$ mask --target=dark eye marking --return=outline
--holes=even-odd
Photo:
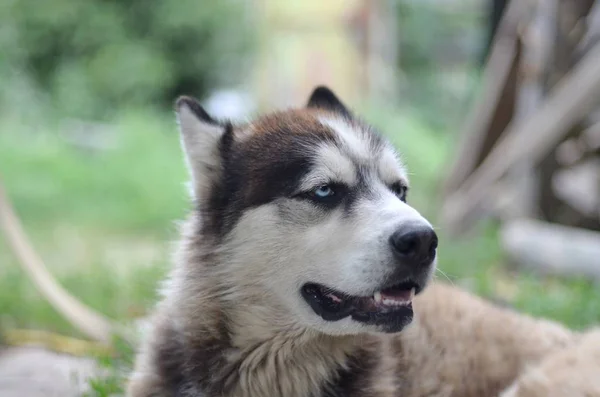
[[[332,208],[338,205],[347,194],[348,189],[344,184],[338,183],[327,183],[329,184],[324,184],[300,193],[295,196],[297,198],[308,200],[314,203],[314,204],[328,208]]]
[[[401,201],[406,202],[407,197],[408,187],[401,182],[399,181],[390,185],[389,188]]]

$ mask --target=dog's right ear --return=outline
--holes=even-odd
[[[211,189],[219,180],[222,169],[222,159],[223,143],[225,136],[231,134],[231,126],[222,124],[214,120],[202,107],[197,100],[191,97],[183,96],[177,99],[175,106],[180,132],[182,147],[186,155],[186,161],[192,180],[194,197],[199,204],[208,201]]]

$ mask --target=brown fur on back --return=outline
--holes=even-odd
[[[566,348],[557,350],[546,357],[537,365],[531,365],[501,397],[560,397],[564,396],[575,397],[595,397],[600,396],[600,330],[593,330],[585,334],[572,345]]]

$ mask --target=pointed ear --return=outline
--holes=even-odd
[[[335,112],[339,113],[347,117],[351,116],[350,111],[346,107],[337,97],[330,89],[324,86],[317,86],[314,90],[309,99],[307,105],[308,108],[320,108],[329,110]]]
[[[202,203],[209,199],[211,190],[219,181],[222,165],[222,140],[227,131],[231,132],[231,128],[221,124],[210,117],[197,100],[191,97],[181,96],[176,102],[175,106],[180,132],[181,144],[186,156],[187,165],[192,179],[193,191],[196,201]]]

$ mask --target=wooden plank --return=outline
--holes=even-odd
[[[493,145],[506,125],[512,117],[512,103],[506,103],[506,99],[514,94],[514,88],[508,85],[515,82],[519,55],[518,28],[519,22],[523,19],[527,1],[512,0],[509,4],[498,29],[482,78],[483,84],[481,97],[477,99],[477,103],[472,110],[463,129],[458,146],[458,153],[445,181],[445,189],[448,194],[455,190],[479,164]],[[496,125],[496,130],[491,140],[489,130],[492,125]],[[500,106],[504,97],[504,106]]]
[[[572,277],[577,276],[591,277],[600,280],[600,233],[577,228],[567,227],[540,221],[522,219],[506,223],[501,230],[501,243],[509,258],[518,265],[541,273]]]
[[[554,44],[557,16],[557,0],[545,0],[536,4],[531,20],[522,31],[522,53],[517,86],[516,101],[512,123],[528,117],[536,111],[544,101],[547,91],[546,80],[553,66],[552,59],[554,52]],[[513,165],[507,174],[502,188],[512,194],[513,199],[509,205],[505,204],[502,212],[504,219],[518,217],[537,217],[540,197],[538,193],[539,176],[532,164],[526,159]],[[495,197],[501,198],[504,194],[495,195]],[[531,133],[529,130],[523,133]]]
[[[546,79],[552,67],[552,58],[554,54],[554,49],[556,30],[558,0],[547,0],[538,3],[531,21],[524,30],[522,35],[523,47],[523,52],[519,78],[519,89],[515,112],[515,119],[528,117],[537,110],[543,101],[546,94]]]
[[[575,51],[575,60],[578,61],[593,47],[600,42],[600,2],[596,1],[592,6],[586,18],[586,32],[579,42]]]
[[[550,0],[557,1],[557,9],[554,50],[553,58],[547,61],[552,66],[549,70],[546,83],[547,91],[551,91],[557,83],[563,79],[577,62],[574,56],[575,48],[585,33],[585,19],[591,8],[593,1],[589,0]],[[567,133],[557,142],[554,150],[549,151],[540,162],[537,168],[539,179],[538,194],[539,200],[538,205],[540,217],[548,221],[576,226],[576,221],[581,217],[573,212],[570,219],[567,214],[572,211],[563,211],[565,204],[556,193],[553,184],[553,180],[560,167],[556,154],[556,147],[569,138],[580,134],[583,127],[581,122],[574,124]]]
[[[442,210],[443,223],[452,232],[458,233],[464,230],[481,209],[488,192],[493,185],[506,173],[510,166],[524,159],[536,164],[569,132],[570,128],[592,109],[600,92],[600,46],[597,46],[557,85],[548,99],[531,117],[510,125],[505,135],[478,169],[462,184],[461,188],[449,197]]]

